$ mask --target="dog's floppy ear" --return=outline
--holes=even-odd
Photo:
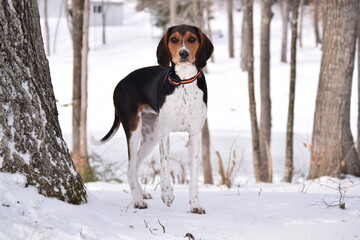
[[[197,51],[195,64],[198,69],[201,69],[205,67],[206,65],[206,61],[210,58],[212,54],[214,49],[213,45],[207,36],[202,32],[200,28],[198,28],[199,35],[200,39],[200,43],[199,50]]]
[[[161,67],[166,68],[168,67],[171,60],[171,57],[168,48],[168,31],[167,31],[162,38],[159,43],[157,49],[157,59],[158,63]]]

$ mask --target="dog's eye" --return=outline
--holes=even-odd
[[[197,39],[193,37],[191,37],[187,40],[191,43],[194,43]]]
[[[178,41],[178,39],[174,37],[170,38],[170,41],[173,43],[177,43]]]

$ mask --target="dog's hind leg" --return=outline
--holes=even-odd
[[[154,114],[144,114],[143,113],[142,118],[141,142],[137,155],[137,165],[136,178],[138,178],[137,174],[143,160],[149,155],[156,145],[158,143],[159,139],[158,116]],[[152,199],[151,195],[145,192],[138,181],[137,181],[141,193],[144,199]]]
[[[141,134],[141,129],[142,123],[141,118],[140,116],[136,116],[138,121],[136,128],[128,134],[127,133],[129,159],[127,173],[128,182],[131,190],[133,202],[134,207],[142,209],[143,208],[147,208],[147,203],[143,201],[142,191],[139,182],[138,184],[137,173],[137,155]]]
[[[175,198],[173,193],[173,189],[171,185],[170,178],[169,159],[170,161],[169,154],[169,143],[170,145],[169,138],[169,132],[168,134],[161,136],[160,139],[159,143],[160,153],[161,166],[160,170],[161,184],[161,193],[162,201],[163,201],[165,205],[170,206],[174,200]]]

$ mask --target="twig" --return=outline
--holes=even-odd
[[[125,212],[127,212],[130,206],[133,202],[130,202],[130,203],[126,208]]]
[[[258,195],[260,197],[262,190],[262,188],[260,188]]]
[[[165,229],[164,225],[161,223],[159,219],[158,220],[159,225],[162,227],[163,231],[164,234],[166,232]]]

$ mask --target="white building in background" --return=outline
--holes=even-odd
[[[105,24],[108,26],[119,26],[123,24],[123,8],[124,0],[90,0],[90,18],[89,20],[90,26],[103,26],[103,12],[105,15]],[[47,9],[48,17],[51,18],[65,17],[65,13],[64,6],[67,0],[46,0],[48,5]],[[43,6],[44,0],[38,0],[40,16],[43,17]]]

